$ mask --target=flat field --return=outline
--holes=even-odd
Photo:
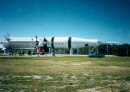
[[[0,92],[130,92],[130,57],[115,57],[95,58],[89,58],[85,56],[65,56],[63,57],[0,57]]]

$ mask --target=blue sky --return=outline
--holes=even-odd
[[[7,33],[14,37],[32,37],[37,35],[38,36],[72,36],[86,38],[94,39],[98,39],[103,42],[113,42],[126,43],[130,43],[130,0],[0,0],[0,36]]]

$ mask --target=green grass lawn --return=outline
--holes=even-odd
[[[115,57],[95,58],[90,58],[83,56],[70,56],[66,57],[0,57],[0,92],[97,92],[130,92],[130,57]]]

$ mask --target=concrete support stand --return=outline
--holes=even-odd
[[[73,53],[73,49],[71,47],[70,51],[70,55],[74,54]]]

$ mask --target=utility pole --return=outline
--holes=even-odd
[[[32,40],[32,44],[31,45],[32,51],[31,51],[33,54],[33,38],[30,40]]]

